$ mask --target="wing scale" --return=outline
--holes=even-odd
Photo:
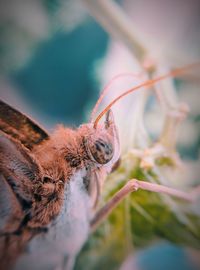
[[[24,145],[28,148],[31,149],[36,144],[38,144],[44,140],[48,139],[49,136],[47,132],[42,129],[39,125],[34,122],[29,118],[25,115],[13,108],[11,106],[0,100],[0,129],[14,138],[18,140]]]

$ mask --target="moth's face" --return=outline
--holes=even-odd
[[[87,155],[86,155],[90,165],[87,170],[87,174],[86,179],[89,179],[87,183],[87,189],[91,199],[93,207],[95,208],[99,199],[102,187],[107,174],[112,170],[114,164],[118,161],[119,157],[119,145],[118,132],[116,128],[112,111],[107,111],[106,118],[104,123],[100,125],[100,123],[95,129],[92,123],[86,125],[81,128],[83,128],[84,144]]]
[[[111,111],[109,111],[106,116],[106,119],[103,125],[94,129],[92,136],[88,139],[86,143],[87,145],[87,151],[91,159],[92,160],[96,162],[97,164],[104,165],[108,163],[113,159],[115,159],[115,155],[117,151],[118,153],[119,146],[118,133],[115,125],[113,116]]]
[[[88,145],[88,149],[90,153],[90,155],[97,163],[101,164],[105,164],[109,162],[113,158],[114,152],[114,146],[111,139],[105,134],[99,134],[95,140]]]

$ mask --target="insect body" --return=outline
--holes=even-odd
[[[21,269],[73,269],[74,259],[86,240],[90,230],[94,230],[97,226],[128,193],[135,191],[139,188],[156,192],[161,192],[192,202],[199,192],[187,193],[159,185],[131,179],[107,204],[94,215],[94,211],[98,201],[103,183],[105,178],[119,158],[119,143],[118,134],[111,109],[111,106],[124,96],[142,87],[147,87],[168,77],[177,75],[194,66],[183,67],[167,74],[145,82],[138,86],[130,89],[112,101],[93,122],[85,124],[74,130],[60,126],[51,136],[26,116],[0,100],[0,236],[0,266],[2,270],[11,268],[23,270]],[[105,114],[105,120],[103,124],[99,123],[100,118]],[[102,100],[103,94],[97,103]]]
[[[1,225],[1,267],[6,269],[28,246],[29,251],[21,257],[18,264],[20,269],[27,267],[31,260],[35,261],[31,268],[36,269],[45,269],[44,264],[48,253],[48,262],[54,270],[58,265],[62,268],[70,269],[73,264],[74,257],[80,249],[88,236],[92,211],[97,203],[104,178],[111,169],[118,156],[115,151],[119,146],[117,131],[114,122],[112,112],[108,111],[104,124],[95,129],[92,124],[81,125],[76,131],[61,126],[50,136],[30,120],[3,102],[1,102],[1,116],[0,157],[1,165],[0,170],[2,191],[0,201],[3,221]],[[20,118],[20,123],[14,122],[13,117]],[[51,259],[51,254],[58,254],[56,258]],[[11,119],[7,117],[9,111]]]

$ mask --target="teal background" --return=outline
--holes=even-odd
[[[94,79],[93,72],[95,63],[105,55],[108,42],[108,35],[91,19],[86,21],[69,34],[62,32],[58,32],[47,41],[40,44],[36,50],[30,62],[20,69],[11,74],[12,83],[16,84],[18,93],[24,97],[27,103],[40,113],[51,117],[63,123],[69,123],[75,125],[81,124],[85,120],[84,111],[87,105],[95,102],[98,96],[98,91]]]

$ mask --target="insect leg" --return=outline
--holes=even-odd
[[[137,179],[133,179],[128,181],[126,185],[119,190],[110,200],[110,201],[98,211],[92,220],[90,226],[91,224],[91,231],[95,231],[95,230],[98,226],[112,211],[126,196],[132,192],[136,191],[139,189],[150,191],[158,193],[162,193],[182,199],[191,202],[195,201],[200,194],[200,186],[197,186],[195,189],[188,193],[188,192],[181,191],[176,189],[161,185],[138,180]]]

